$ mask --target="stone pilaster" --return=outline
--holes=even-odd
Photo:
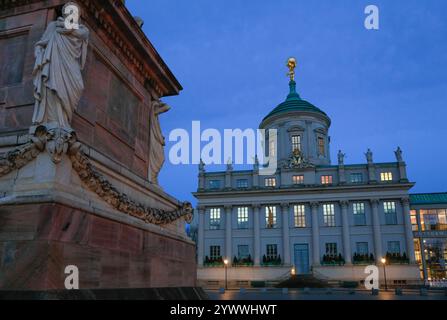
[[[204,245],[205,247],[204,240],[205,219],[205,214],[206,210],[204,206],[199,206],[198,209],[199,216],[198,231],[197,253],[198,258],[198,265],[199,267],[203,266],[204,258]]]
[[[341,201],[340,204],[342,216],[343,241],[344,257],[346,264],[348,265],[352,264],[351,248],[350,241],[350,228],[349,223],[348,212],[349,202],[347,201]]]
[[[282,213],[282,227],[283,249],[283,261],[285,265],[290,265],[291,263],[290,250],[290,246],[289,225],[289,207],[290,209],[289,203],[282,203],[280,207],[281,207]]]
[[[313,259],[313,264],[314,266],[318,266],[321,264],[320,260],[320,256],[319,235],[319,224],[318,220],[319,203],[317,202],[313,202],[309,205],[311,205],[312,217],[312,237]]]
[[[225,233],[225,254],[226,254],[225,258],[229,260],[229,265],[231,265],[233,260],[232,251],[232,207],[231,205],[227,205],[223,208],[225,208],[225,220],[226,224]]]
[[[253,204],[252,206],[253,210],[254,224],[254,265],[256,266],[260,266],[261,258],[261,250],[260,229],[260,209],[262,207],[258,204]]]
[[[409,259],[410,263],[416,263],[414,248],[414,243],[413,234],[410,216],[410,201],[408,197],[406,197],[401,199],[403,211],[403,215],[405,231],[407,255]]]
[[[380,261],[383,256],[382,245],[381,228],[379,212],[379,205],[380,201],[377,199],[373,199],[369,202],[371,202],[372,210],[373,232],[374,243],[375,253],[375,258],[377,263],[380,263]]]

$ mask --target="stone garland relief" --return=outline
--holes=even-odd
[[[127,195],[117,190],[93,165],[82,149],[82,145],[77,139],[76,134],[70,126],[72,115],[78,104],[84,88],[81,72],[84,65],[87,52],[89,30],[81,24],[78,29],[66,29],[64,23],[65,16],[49,24],[44,34],[35,47],[35,56],[36,60],[33,73],[34,95],[36,100],[33,118],[33,125],[30,129],[30,142],[18,147],[11,151],[0,156],[0,177],[19,169],[35,159],[40,153],[46,150],[51,156],[52,161],[57,164],[61,161],[63,155],[67,154],[81,180],[89,189],[114,208],[119,211],[149,223],[159,225],[169,224],[181,218],[190,223],[193,217],[193,208],[189,202],[185,202],[175,210],[171,211],[147,207],[130,199]]]

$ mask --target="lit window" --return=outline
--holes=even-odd
[[[323,211],[324,225],[327,227],[334,227],[336,226],[335,213],[335,208],[333,204],[324,204],[323,207]]]
[[[250,255],[249,252],[249,246],[247,245],[238,245],[238,259],[240,260],[244,259],[248,259]]]
[[[237,188],[248,188],[248,180],[246,179],[238,179],[237,182]]]
[[[266,228],[271,229],[276,227],[277,222],[276,207],[274,206],[267,206],[266,209]]]
[[[268,244],[266,248],[266,253],[267,259],[269,259],[274,260],[278,258],[278,252],[277,245],[275,244]]]
[[[332,175],[324,175],[326,176],[321,176],[321,183],[325,185],[328,185],[333,183],[333,179]]]
[[[297,150],[301,151],[301,136],[299,135],[295,135],[293,136],[292,137],[292,151],[293,153],[296,149]]]
[[[296,228],[305,228],[306,226],[305,205],[295,205],[294,208],[294,223]]]
[[[388,251],[388,253],[393,254],[399,254],[401,253],[400,246],[400,242],[398,241],[388,241],[387,245]]]
[[[432,209],[428,210],[420,210],[420,218],[421,222],[422,230],[427,230],[427,231],[431,230],[446,231],[447,229],[447,220],[446,209]]]
[[[276,179],[274,178],[266,178],[265,181],[265,186],[268,187],[276,187]]]
[[[352,173],[350,176],[350,182],[353,183],[362,183],[363,181],[363,174],[361,173]]]
[[[238,209],[237,216],[238,228],[241,229],[247,229],[248,227],[248,208],[246,207],[239,207]]]
[[[369,255],[369,253],[368,242],[357,242],[356,245],[356,253],[360,255]]]
[[[393,177],[392,172],[382,172],[381,175],[381,181],[384,182],[388,182],[393,180]]]
[[[221,219],[221,213],[220,208],[211,208],[210,211],[210,230],[218,230],[220,229]]]
[[[417,215],[417,211],[415,210],[411,210],[410,213],[410,218],[412,226],[412,230],[414,231],[418,231]]]
[[[325,246],[326,255],[335,256],[338,254],[337,245],[337,243],[326,243]]]
[[[304,184],[304,175],[297,175],[293,176],[293,184],[296,185]]]
[[[318,137],[318,154],[324,156],[325,154],[325,145],[324,138],[322,137]]]
[[[220,189],[220,188],[221,185],[220,180],[211,180],[210,179],[209,184],[210,189]]]
[[[220,246],[210,246],[210,258],[213,260],[217,260],[217,259],[221,258],[221,253]]]
[[[358,226],[362,226],[366,225],[365,208],[365,207],[364,203],[353,203],[353,209],[354,221],[354,225]]]
[[[387,225],[396,225],[397,223],[396,205],[395,202],[385,202],[383,203],[385,216]]]

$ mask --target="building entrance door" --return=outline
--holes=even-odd
[[[309,274],[309,251],[308,244],[295,244],[294,247],[294,261],[297,275],[298,274]]]

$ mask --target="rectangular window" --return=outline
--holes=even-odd
[[[445,209],[432,209],[428,210],[420,210],[420,218],[422,230],[431,231],[447,231],[447,217]]]
[[[333,176],[331,175],[324,175],[326,176],[321,176],[321,184],[328,185],[333,183]]]
[[[325,245],[326,255],[334,256],[338,255],[337,247],[337,243],[326,243]]]
[[[238,179],[237,182],[237,188],[248,188],[248,180],[246,179]]]
[[[304,175],[294,175],[293,178],[293,184],[296,185],[300,185],[304,184]]]
[[[220,229],[221,219],[221,212],[220,208],[211,208],[210,211],[210,230],[218,230]]]
[[[247,245],[238,245],[238,259],[246,259],[248,258],[250,254],[249,253],[249,246]]]
[[[389,253],[394,254],[399,254],[401,253],[400,248],[400,242],[398,241],[390,241],[387,243],[388,251]]]
[[[294,224],[296,228],[305,228],[306,226],[305,205],[295,205],[294,208]]]
[[[414,231],[418,231],[417,215],[417,211],[415,210],[411,210],[410,213],[410,218],[412,226],[412,230]]]
[[[292,151],[293,153],[296,149],[297,150],[301,151],[301,136],[299,135],[295,135],[293,136],[292,137]]]
[[[322,137],[318,137],[318,154],[324,156],[325,156],[325,145],[324,138]]]
[[[353,211],[354,221],[354,225],[358,226],[362,226],[366,225],[365,208],[365,207],[364,203],[353,203]]]
[[[210,180],[209,183],[209,188],[212,189],[217,190],[215,189],[220,189],[221,187],[221,181],[219,180]]]
[[[384,182],[388,182],[393,180],[393,177],[392,172],[382,172],[381,175],[381,181]]]
[[[333,204],[324,204],[323,206],[323,210],[324,226],[329,227],[334,227],[336,226],[335,213],[335,208]]]
[[[212,260],[216,260],[220,258],[221,257],[221,253],[220,246],[210,246],[210,257]]]
[[[268,187],[276,187],[276,178],[266,178],[265,181],[265,186]]]
[[[246,207],[239,207],[238,210],[237,215],[238,229],[248,229],[248,208]]]
[[[397,225],[397,219],[396,206],[395,202],[385,202],[383,203],[385,216],[387,225]]]
[[[352,173],[350,176],[350,182],[353,183],[363,183],[363,174],[361,173]]]
[[[266,228],[270,229],[275,228],[276,228],[277,222],[276,207],[274,206],[268,206],[264,209],[266,209]]]
[[[278,252],[277,245],[275,244],[268,244],[266,248],[266,255],[268,259],[273,259],[273,260],[278,258]]]
[[[368,242],[357,242],[356,245],[356,253],[360,255],[369,255],[369,253]]]

